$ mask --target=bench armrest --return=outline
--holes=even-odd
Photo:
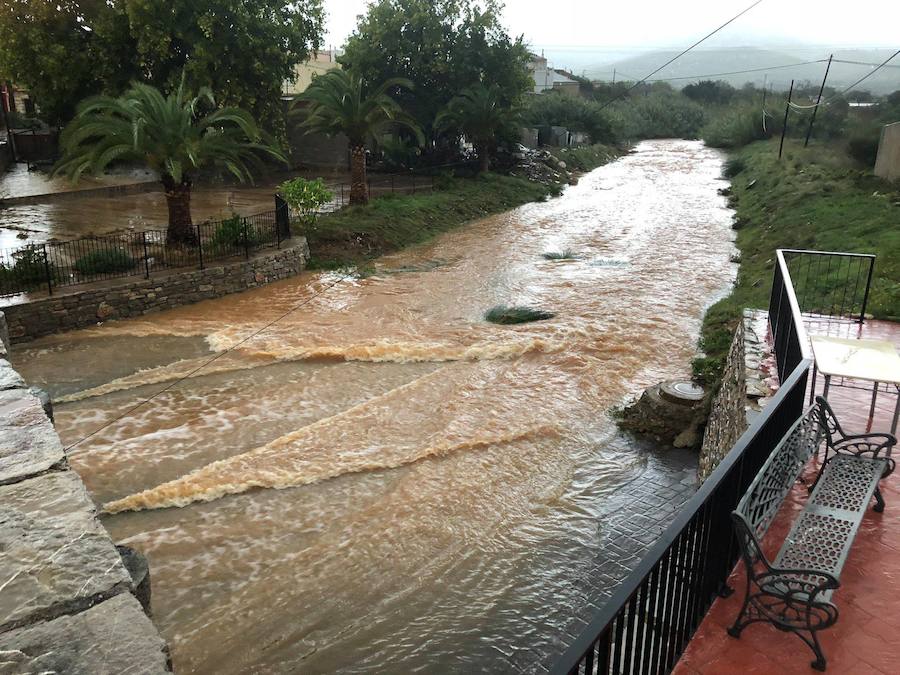
[[[798,569],[771,567],[756,576],[755,581],[761,588],[771,584],[773,589],[778,583],[787,584],[789,588],[780,589],[778,595],[787,596],[800,596],[805,595],[808,603],[813,604],[817,595],[822,592],[839,588],[841,583],[838,578],[829,572],[813,569]]]
[[[839,446],[848,443],[865,442],[882,446],[889,448],[896,445],[897,441],[896,437],[888,433],[870,433],[866,434],[844,435],[840,440],[835,442],[833,446]]]
[[[890,475],[894,471],[895,463],[891,456],[891,450],[897,441],[891,434],[869,434],[850,436],[846,437],[830,446],[828,450],[835,455],[867,456],[876,459],[883,458],[888,460],[888,466],[883,477]],[[826,461],[829,454],[826,453]]]

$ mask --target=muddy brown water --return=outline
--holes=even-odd
[[[57,427],[68,445],[231,346],[239,346],[69,452],[96,501],[114,513],[103,518],[114,539],[144,551],[151,561],[155,621],[170,643],[176,668],[182,673],[383,672],[502,672],[524,667],[555,649],[561,611],[584,600],[585,565],[596,551],[604,502],[643,457],[623,443],[607,411],[642,386],[687,373],[703,311],[733,281],[731,214],[720,195],[722,156],[698,142],[666,140],[641,143],[634,153],[586,175],[559,198],[476,221],[421,246],[378,260],[374,276],[337,282],[334,273],[311,274],[202,304],[41,340],[16,350],[16,363],[28,378],[55,393]],[[552,320],[517,326],[484,323],[482,312],[498,303],[531,305],[557,312]],[[547,261],[541,254],[567,248],[579,254],[575,261]],[[255,337],[237,343],[302,301],[307,303]]]
[[[124,171],[94,178],[85,177],[76,186],[61,177],[50,178],[46,172],[27,172],[22,165],[17,165],[9,174],[0,175],[0,202],[5,197],[66,193],[85,190],[85,194],[63,199],[54,198],[53,194],[36,203],[20,204],[12,203],[0,208],[0,250],[19,247],[31,243],[41,243],[56,239],[66,240],[86,236],[133,230],[166,229],[168,214],[164,193],[150,172],[138,170]],[[340,185],[349,180],[345,173],[300,170],[260,180],[255,184],[230,185],[200,184],[193,189],[191,203],[194,222],[227,218],[233,214],[248,215],[274,209],[274,195],[281,182],[298,174],[310,178],[323,176],[326,183],[339,194]],[[148,191],[134,194],[98,193],[95,189],[137,182],[150,183]]]

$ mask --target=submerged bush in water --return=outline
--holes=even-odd
[[[577,260],[580,256],[576,252],[566,248],[565,250],[548,252],[542,254],[545,259],[550,260]]]
[[[485,320],[498,324],[515,324],[549,319],[555,316],[553,313],[524,306],[515,306],[511,307],[499,305],[490,309],[485,315]]]

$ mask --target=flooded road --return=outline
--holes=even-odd
[[[630,393],[664,378],[686,375],[704,308],[726,291],[733,277],[731,215],[719,194],[722,156],[696,141],[653,141],[640,144],[635,153],[588,174],[560,197],[471,223],[423,245],[379,260],[371,277],[342,279],[333,273],[309,274],[222,299],[29,343],[15,353],[15,364],[31,383],[44,385],[55,395],[57,429],[70,445],[168,385],[170,389],[70,451],[70,462],[110,514],[103,521],[115,540],[142,550],[151,561],[154,619],[171,645],[175,667],[180,673],[497,672],[525,669],[556,649],[561,613],[584,601],[587,565],[598,547],[605,501],[647,461],[646,453],[617,432],[608,410]],[[529,305],[557,313],[551,320],[515,326],[485,324],[483,312],[497,304]],[[570,249],[577,260],[549,261],[541,254]],[[232,346],[237,347],[183,381],[177,380]],[[254,332],[303,303],[257,336]]]

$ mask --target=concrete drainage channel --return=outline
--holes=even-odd
[[[68,467],[65,451],[47,413],[53,411],[48,397],[37,397],[8,361],[8,340],[4,315],[0,312],[0,672],[5,673],[166,673],[172,670],[167,646],[150,620],[150,591],[148,562],[138,553],[126,547],[116,547],[96,516],[96,509],[78,475]]]

